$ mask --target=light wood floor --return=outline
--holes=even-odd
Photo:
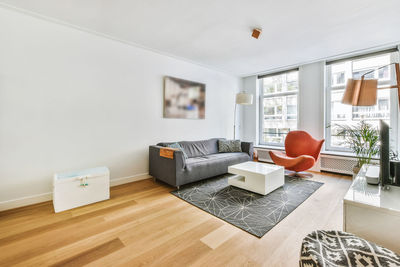
[[[169,193],[172,188],[149,179],[112,188],[110,200],[60,213],[54,214],[51,202],[39,204],[0,213],[0,266],[79,266],[83,265],[94,266],[140,266],[144,265],[167,266],[298,266],[299,252],[302,238],[308,233],[317,229],[342,229],[342,199],[351,182],[350,177],[315,173],[312,179],[326,183],[321,188],[261,239],[251,235],[181,200]]]

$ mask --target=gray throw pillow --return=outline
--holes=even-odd
[[[218,140],[218,148],[220,153],[233,152],[242,152],[240,140]]]
[[[183,154],[185,159],[189,158],[188,157],[184,150],[180,145],[179,143],[173,143],[171,144],[167,144],[166,147],[173,148],[175,148],[181,150]]]

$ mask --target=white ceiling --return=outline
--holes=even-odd
[[[400,43],[400,0],[241,0],[56,0],[0,0],[0,2],[108,35],[171,55],[242,76],[248,75],[286,66],[302,63],[362,49],[398,42]],[[260,27],[264,30],[259,40],[250,38],[252,27]]]

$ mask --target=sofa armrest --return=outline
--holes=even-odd
[[[252,161],[253,159],[253,153],[254,149],[253,146],[253,142],[241,142],[241,147],[242,151],[248,153],[251,159]]]
[[[160,156],[160,152],[161,146],[149,146],[149,174],[155,178],[160,180],[173,186],[179,186],[177,183],[177,173],[182,171],[185,167],[185,159],[182,151],[175,149],[173,159],[168,158]]]

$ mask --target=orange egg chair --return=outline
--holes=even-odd
[[[322,146],[325,140],[318,140],[314,139],[311,135],[304,131],[290,131],[286,137],[285,142],[285,152],[279,151],[269,151],[270,156],[274,163],[277,165],[283,166],[286,170],[293,171],[295,176],[305,176],[298,173],[312,168],[318,159],[320,152]]]

